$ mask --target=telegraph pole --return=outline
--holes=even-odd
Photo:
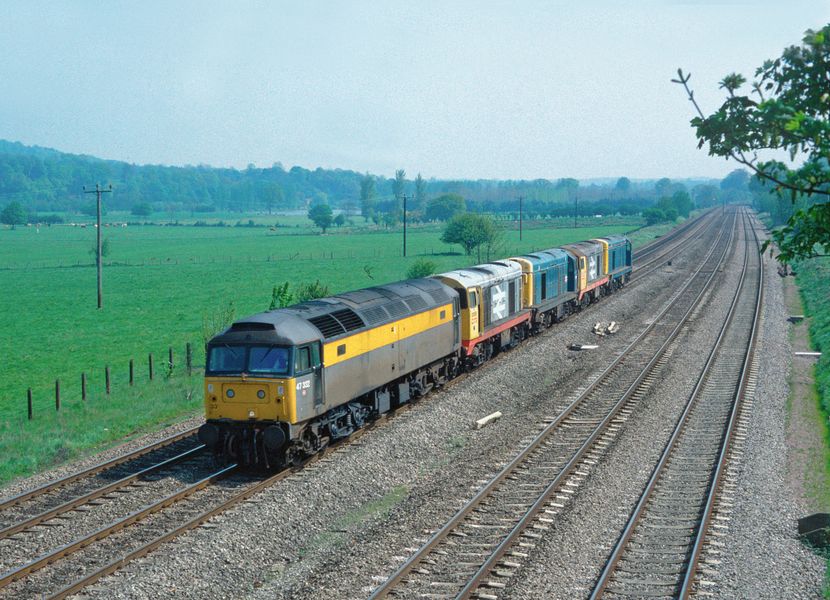
[[[105,189],[100,186],[97,182],[94,190],[87,190],[85,185],[83,189],[84,193],[95,193],[97,197],[97,281],[98,309],[102,309],[102,222],[102,193],[112,193],[112,184]]]
[[[520,241],[522,240],[523,226],[523,213],[522,206],[524,197],[520,195],[518,199],[519,199],[519,235]]]
[[[407,219],[406,221],[407,205],[407,197],[405,193],[403,195],[403,257],[405,258],[407,252],[406,235]]]

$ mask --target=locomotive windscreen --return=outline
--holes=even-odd
[[[210,348],[208,364],[208,371],[212,373],[237,374],[243,373],[277,375],[286,375],[289,371],[289,348],[278,346],[250,346],[225,344]]]

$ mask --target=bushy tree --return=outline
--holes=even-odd
[[[428,277],[436,273],[438,266],[434,261],[424,258],[418,258],[409,268],[406,275],[408,279],[415,279]]]
[[[459,244],[464,248],[466,255],[471,255],[473,250],[478,248],[480,253],[481,246],[492,245],[498,237],[498,230],[492,218],[486,215],[471,213],[465,213],[453,217],[447,224],[441,238],[442,242],[450,244]]]
[[[690,76],[680,69],[674,82],[683,85],[698,114],[691,121],[699,139],[699,148],[708,143],[710,155],[730,158],[750,169],[757,178],[769,182],[776,193],[794,203],[802,196],[810,199],[809,205],[794,212],[784,227],[772,232],[780,251],[779,259],[785,262],[818,255],[818,247],[830,254],[830,88],[827,75],[830,62],[830,24],[817,31],[807,30],[800,46],[791,46],[784,50],[780,58],[765,61],[756,71],[749,95],[739,93],[747,79],[738,73],[728,74],[719,84],[726,93],[726,100],[715,112],[706,116],[697,102],[689,85]],[[794,165],[790,167],[777,157],[782,151],[788,153]]]
[[[333,224],[338,227],[338,228],[343,226],[346,222],[346,218],[344,214],[342,212],[338,214],[338,215],[334,217]]]
[[[13,201],[6,206],[0,215],[0,221],[4,224],[11,225],[12,229],[15,229],[16,225],[26,224],[27,220],[27,215],[26,211],[20,203],[16,201]]]
[[[689,193],[684,190],[678,190],[672,194],[671,198],[673,206],[676,210],[679,216],[687,218],[693,208],[693,203],[689,194]]]
[[[451,219],[456,215],[466,210],[466,204],[464,198],[457,194],[445,194],[429,201],[425,214],[426,219],[430,221],[447,221]]]
[[[654,225],[665,221],[666,219],[664,212],[660,208],[654,207],[653,207],[642,210],[642,215],[646,221],[646,225]]]
[[[310,207],[308,214],[308,218],[313,221],[316,226],[321,228],[323,233],[332,225],[333,219],[333,213],[331,207],[326,204],[318,204]]]

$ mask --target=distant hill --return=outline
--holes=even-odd
[[[84,155],[69,154],[53,149],[0,140],[0,207],[17,200],[31,211],[81,211],[91,203],[91,198],[82,193],[83,187],[100,183],[113,185],[114,193],[106,199],[111,210],[129,210],[140,204],[148,204],[156,211],[181,210],[208,212],[216,210],[247,212],[305,208],[311,201],[325,202],[337,207],[360,211],[360,182],[367,175],[348,170],[319,168],[311,170],[296,166],[286,170],[278,163],[269,168],[250,167],[244,170],[203,166],[184,166],[138,165]],[[462,194],[471,209],[515,211],[519,195],[526,199],[526,208],[571,204],[577,193],[580,202],[631,203],[641,206],[655,202],[654,181],[632,181],[624,191],[614,188],[615,179],[596,179],[580,184],[575,179],[498,181],[494,180],[452,181],[428,179],[425,184],[428,199],[446,193]],[[392,179],[375,176],[376,210],[385,211],[394,210]],[[411,198],[414,193],[413,174],[409,174],[407,193]]]

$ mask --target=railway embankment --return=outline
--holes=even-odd
[[[796,277],[789,276],[782,279],[787,315],[794,317],[789,326],[789,340],[793,352],[822,352],[820,357],[793,354],[789,376],[789,389],[787,440],[788,448],[788,478],[791,486],[802,500],[805,514],[830,511],[830,258],[815,258],[796,265]],[[825,598],[830,597],[830,550],[822,553],[827,562],[823,592]]]

